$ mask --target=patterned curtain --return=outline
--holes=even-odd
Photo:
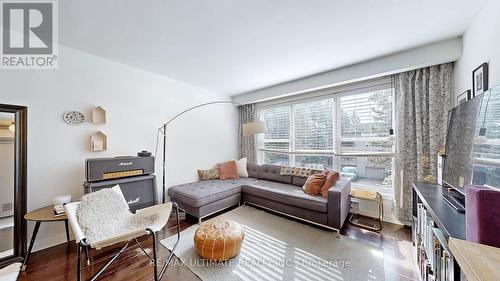
[[[402,223],[411,224],[412,210],[412,182],[417,181],[436,182],[437,176],[437,158],[438,152],[445,144],[448,114],[451,105],[453,90],[453,63],[439,65],[401,73],[393,76],[396,100],[396,129],[397,139],[395,160],[394,191],[394,210],[397,217]]]
[[[256,104],[247,104],[249,105],[239,106],[238,111],[239,109],[239,121],[238,138],[239,150],[238,154],[239,158],[247,157],[249,163],[256,163],[256,153],[255,136],[243,136],[243,125],[250,122],[255,122],[257,115]]]

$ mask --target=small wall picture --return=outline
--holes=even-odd
[[[476,97],[475,96],[483,93],[483,92],[488,90],[488,63],[483,63],[483,64],[474,70],[472,74],[473,78],[473,93],[472,97]]]
[[[471,95],[471,90],[467,90],[461,94],[457,96],[457,105],[459,105],[467,101],[472,98]]]

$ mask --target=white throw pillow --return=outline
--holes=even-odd
[[[237,161],[236,160],[237,166],[238,173],[240,177],[248,177],[247,164],[247,159],[246,157],[241,159]]]

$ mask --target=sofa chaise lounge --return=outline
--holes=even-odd
[[[280,175],[281,166],[264,164],[265,165],[248,164],[247,169],[250,177],[231,180],[211,180],[189,183],[170,187],[167,192],[172,201],[178,204],[180,209],[197,218],[201,223],[201,219],[229,207],[243,203],[254,205],[338,231],[341,229],[349,213],[351,184],[349,178],[342,177],[328,190],[328,199],[321,196],[312,196],[303,192],[302,188],[307,178],[285,175]]]

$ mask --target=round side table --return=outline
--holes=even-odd
[[[31,239],[26,256],[24,259],[23,264],[20,271],[24,271],[33,247],[41,222],[53,222],[64,221],[65,225],[66,232],[66,236],[68,243],[70,240],[69,236],[68,221],[67,216],[65,215],[54,217],[54,208],[53,205],[34,210],[27,213],[24,217],[27,221],[31,221],[35,222],[35,225]]]

